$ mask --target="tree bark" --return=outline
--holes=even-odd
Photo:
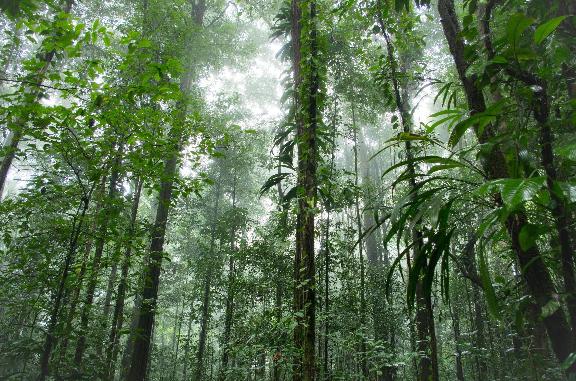
[[[361,339],[360,344],[360,358],[362,374],[364,378],[368,378],[368,362],[366,356],[367,349],[366,344],[365,331],[367,308],[365,292],[365,267],[362,234],[362,216],[360,208],[359,183],[358,148],[358,134],[357,129],[354,103],[352,103],[352,123],[354,146],[354,178],[356,190],[355,201],[355,209],[356,227],[358,239],[358,245],[360,268],[360,319],[359,319]]]
[[[121,142],[112,166],[107,201],[108,206],[102,209],[106,212],[106,216],[96,216],[100,221],[98,235],[96,242],[94,255],[84,303],[84,307],[81,315],[79,336],[76,347],[74,359],[74,363],[80,372],[84,353],[86,347],[86,336],[96,289],[98,282],[98,277],[100,269],[101,261],[107,239],[109,222],[116,216],[117,212],[115,205],[115,201],[117,194],[117,188],[120,177],[120,169],[124,148]]]
[[[63,267],[58,288],[53,297],[52,308],[50,315],[46,336],[42,353],[40,359],[40,373],[37,379],[39,381],[44,381],[49,375],[49,364],[52,350],[56,342],[56,331],[62,302],[70,269],[76,254],[79,238],[89,204],[92,191],[87,195],[83,195],[78,211],[74,217],[69,245]]]
[[[461,334],[460,329],[460,318],[459,314],[458,307],[451,302],[449,306],[452,317],[452,325],[454,337],[455,347],[455,359],[456,373],[456,377],[458,381],[465,381],[463,366],[462,361],[462,351],[460,345]]]
[[[116,298],[112,318],[110,331],[106,353],[106,374],[108,380],[114,380],[115,372],[115,365],[119,349],[119,338],[118,334],[121,330],[123,325],[125,300],[128,283],[128,276],[131,264],[132,251],[134,242],[137,217],[143,183],[142,178],[137,178],[135,185],[135,189],[133,197],[130,217],[130,221],[127,233],[128,240],[125,248]]]
[[[202,302],[202,310],[199,339],[196,355],[196,366],[193,381],[203,381],[204,373],[204,362],[210,317],[211,285],[213,267],[210,262],[205,274],[203,295]],[[211,224],[209,256],[208,262],[212,261],[215,254],[217,220],[219,216],[220,190],[220,178],[216,185],[215,199],[213,208],[213,212]]]
[[[177,174],[177,167],[180,149],[180,137],[169,157],[165,162],[161,183],[155,222],[153,227],[148,262],[145,269],[144,285],[142,294],[138,325],[136,329],[137,334],[134,341],[134,348],[131,358],[130,370],[125,381],[144,381],[148,365],[152,330],[154,321],[163,255],[163,248],[167,223],[172,197],[174,178]]]
[[[294,331],[294,342],[297,353],[294,360],[293,381],[314,381],[316,374],[315,360],[316,298],[315,273],[314,232],[317,185],[316,180],[317,160],[318,156],[316,134],[319,116],[317,99],[319,95],[320,83],[318,68],[318,53],[316,19],[316,0],[304,2],[300,0],[292,0],[292,26],[291,30],[293,53],[293,73],[295,94],[296,126],[296,139],[298,150],[298,186],[302,191],[302,196],[299,197],[296,227],[296,249],[294,265],[294,311],[297,315],[297,326]],[[305,48],[310,57],[301,57]],[[308,70],[303,70],[305,63],[310,63]]]
[[[234,223],[232,224],[230,238],[230,251],[228,267],[228,280],[225,313],[224,331],[223,336],[222,351],[221,366],[219,376],[219,381],[224,381],[226,378],[226,373],[228,366],[230,350],[230,340],[234,314],[235,280],[235,268],[234,253],[236,250],[235,239],[236,241],[236,227]],[[234,211],[236,207],[236,174],[234,174],[232,194],[232,211]]]
[[[417,273],[418,278],[416,286],[416,331],[418,335],[418,351],[420,357],[418,367],[418,381],[439,381],[439,371],[434,319],[431,299],[431,295],[426,295],[423,289],[423,278]],[[408,134],[412,133],[412,123],[410,114],[407,107],[407,99],[403,99],[397,71],[398,66],[394,52],[394,47],[381,15],[383,3],[378,0],[378,20],[386,44],[388,60],[390,64],[395,103],[403,128],[403,132]],[[413,162],[414,156],[411,141],[406,139],[405,147],[408,164],[409,185],[412,198],[417,199],[418,195],[415,177],[416,172]],[[413,255],[415,262],[421,255],[427,255],[421,250],[424,245],[423,237],[417,222],[411,233],[414,244]]]
[[[519,262],[522,275],[534,300],[540,310],[549,303],[555,300],[556,290],[538,247],[533,247],[526,250],[522,249],[519,238],[522,228],[527,225],[528,221],[525,213],[521,211],[506,218],[505,225],[512,242],[512,248]],[[470,65],[464,55],[464,44],[460,31],[460,25],[454,7],[453,0],[439,0],[438,8],[442,21],[443,29],[461,81],[465,91],[469,108],[471,113],[483,112],[486,108],[484,98],[481,90],[476,84],[475,76],[469,76],[466,72]],[[562,362],[572,353],[574,347],[571,339],[566,341],[567,337],[572,337],[571,329],[563,314],[563,310],[559,309],[544,318],[544,321],[552,347],[558,360]],[[499,148],[494,148],[484,159],[483,165],[489,179],[508,178],[508,172],[503,154]],[[493,126],[487,126],[482,133],[476,129],[478,141],[482,144],[487,143],[494,135]],[[576,364],[570,368],[569,373],[576,373]]]

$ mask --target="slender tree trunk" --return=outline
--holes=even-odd
[[[169,378],[171,381],[175,381],[176,379],[178,364],[179,364],[178,357],[180,341],[182,322],[184,318],[184,314],[186,303],[185,295],[183,295],[182,307],[180,311],[177,310],[175,318],[175,325],[176,329],[174,331],[172,341],[173,348],[172,349],[172,370],[171,374]],[[183,288],[186,289],[186,286]]]
[[[187,380],[187,376],[188,366],[190,362],[190,356],[191,342],[190,338],[192,326],[193,314],[194,310],[192,305],[191,304],[187,328],[186,339],[186,344],[184,356],[184,367],[182,373],[182,380]]]
[[[358,237],[358,244],[360,268],[360,322],[361,339],[360,346],[361,370],[364,378],[368,378],[368,362],[366,356],[367,350],[366,346],[365,331],[367,308],[365,290],[365,266],[362,237],[362,216],[360,208],[359,185],[358,146],[359,145],[354,103],[352,103],[352,123],[354,143],[354,178],[356,190],[355,203],[356,228]]]
[[[130,221],[127,233],[128,241],[127,241],[122,264],[120,278],[112,318],[110,331],[106,353],[106,373],[108,380],[113,380],[115,373],[115,365],[118,353],[119,345],[119,339],[118,332],[122,329],[124,316],[124,309],[126,294],[128,283],[128,276],[130,268],[135,233],[136,223],[140,201],[141,193],[143,182],[141,178],[137,178],[135,185],[130,216]]]
[[[452,319],[452,326],[454,338],[455,348],[455,359],[456,377],[458,381],[465,381],[464,372],[462,358],[462,351],[460,343],[461,339],[460,320],[459,310],[457,305],[458,301],[456,299],[456,303],[450,303],[449,306],[450,312]]]
[[[68,310],[67,320],[64,331],[71,333],[73,329],[73,325],[77,311],[78,304],[82,287],[94,241],[91,235],[86,238],[84,246],[84,254],[81,260],[80,269]],[[103,176],[95,197],[97,200],[96,207],[94,211],[94,216],[98,216],[100,214],[103,203],[103,199],[105,195],[105,189],[107,176]],[[68,334],[62,340],[59,346],[59,358],[57,364],[61,364],[62,360],[65,358],[70,338]],[[98,225],[98,219],[95,217],[90,230],[93,234],[97,231]]]
[[[202,306],[202,311],[198,346],[196,354],[195,375],[193,379],[195,381],[202,381],[204,376],[204,360],[206,352],[206,344],[208,333],[208,329],[210,317],[211,284],[211,280],[212,276],[211,271],[209,269],[204,280],[204,288]]]
[[[86,345],[86,336],[96,289],[98,282],[98,277],[100,269],[101,261],[107,239],[109,222],[116,216],[117,212],[114,205],[117,193],[117,188],[120,177],[120,168],[122,160],[123,150],[123,144],[121,143],[112,166],[107,201],[106,199],[107,207],[103,208],[106,212],[106,216],[97,216],[100,225],[96,242],[94,255],[91,268],[90,278],[88,283],[86,295],[80,321],[80,331],[74,358],[74,362],[80,372],[81,370],[82,361]]]
[[[46,336],[42,353],[40,357],[40,373],[38,377],[38,381],[44,381],[49,375],[49,363],[52,351],[56,341],[56,333],[61,306],[71,266],[74,260],[76,254],[79,238],[89,204],[92,191],[83,196],[77,213],[73,221],[71,235],[68,249],[59,283],[58,288],[53,297],[52,308],[50,315]]]
[[[225,319],[223,338],[222,353],[220,373],[218,377],[220,381],[224,381],[226,378],[226,373],[228,366],[230,350],[230,340],[234,315],[235,281],[235,267],[234,254],[236,250],[236,225],[233,223],[230,236],[230,251],[228,269],[228,280],[225,313]],[[234,175],[232,193],[232,211],[234,211],[236,207],[236,185],[237,179],[235,173]]]
[[[327,214],[325,226],[325,236],[324,241],[325,245],[324,250],[324,304],[325,314],[323,356],[323,372],[324,380],[329,381],[331,380],[329,336],[330,332],[330,319],[331,315],[330,302],[330,276],[331,250],[330,237],[331,215],[332,207],[329,201],[326,207],[326,212]],[[336,140],[337,120],[338,116],[337,109],[338,105],[335,99],[333,106],[333,112],[331,138],[330,174],[334,173],[335,165]],[[329,190],[330,194],[332,191],[331,186]]]
[[[439,381],[438,359],[435,332],[435,326],[431,299],[431,295],[426,295],[423,289],[423,280],[419,274],[416,286],[416,331],[418,335],[418,350],[420,357],[418,368],[418,381]],[[394,48],[381,15],[379,13],[378,20],[386,43],[388,59],[391,69],[391,75],[397,111],[400,115],[404,133],[410,134],[412,127],[411,117],[407,107],[407,99],[402,99],[401,88],[398,78],[397,66],[398,66],[394,52]],[[411,142],[407,139],[405,146],[407,156],[410,191],[414,200],[418,197],[413,160],[414,158]],[[411,232],[414,245],[413,252],[414,260],[418,261],[419,256],[426,255],[421,251],[424,244],[422,233],[419,229],[419,221]],[[382,2],[378,1],[379,11],[383,11]]]
[[[209,263],[205,276],[202,303],[202,310],[199,339],[196,355],[196,366],[193,381],[203,381],[204,373],[204,361],[206,349],[206,344],[208,333],[210,317],[211,287],[212,274],[213,268],[212,263]],[[211,226],[209,255],[208,262],[212,262],[214,260],[216,240],[216,230],[219,213],[219,206],[221,194],[220,185],[220,179],[218,179],[216,187]]]

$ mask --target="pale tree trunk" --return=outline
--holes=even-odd
[[[208,262],[208,268],[206,272],[203,286],[202,309],[199,338],[196,356],[195,371],[193,381],[202,381],[204,376],[204,361],[206,349],[206,344],[208,333],[210,318],[211,284],[213,273],[213,264],[215,252],[216,240],[216,231],[219,214],[219,206],[221,194],[220,189],[220,183],[221,179],[217,179],[217,180],[211,225],[210,240],[210,246],[207,260]]]

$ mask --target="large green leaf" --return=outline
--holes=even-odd
[[[505,204],[508,209],[513,209],[524,202],[529,201],[540,191],[545,182],[546,178],[542,176],[543,177],[537,177],[521,179],[515,179],[509,178],[490,181],[478,188],[477,193],[484,195],[497,192],[500,193]]]
[[[534,33],[534,41],[537,45],[541,43],[552,33],[553,33],[563,20],[569,16],[559,16],[548,21],[542,24],[538,27]]]
[[[518,45],[518,42],[521,36],[528,27],[533,24],[535,20],[527,16],[522,13],[517,13],[509,17],[506,28],[506,37],[510,45],[514,48]]]
[[[500,307],[498,299],[490,277],[488,265],[485,257],[482,250],[479,250],[479,272],[489,311],[492,316],[498,320],[502,319],[501,318]]]

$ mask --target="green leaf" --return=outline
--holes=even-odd
[[[576,202],[576,182],[570,181],[572,182],[564,182],[558,181],[556,183],[559,188],[566,199],[570,202]]]
[[[561,365],[562,369],[566,370],[570,368],[576,361],[576,353],[570,353],[570,355],[563,361]]]
[[[566,144],[564,144],[560,146],[555,149],[555,154],[565,159],[571,160],[572,161],[576,161],[576,142],[572,140]]]
[[[492,193],[498,192],[500,193],[505,204],[508,209],[513,209],[523,202],[530,201],[541,189],[545,182],[546,178],[542,176],[543,177],[537,177],[521,179],[514,179],[510,178],[506,179],[500,179],[488,182],[478,188],[477,193],[481,195],[486,195]]]
[[[265,193],[271,188],[278,184],[291,175],[290,173],[278,173],[280,174],[275,174],[270,177],[261,188],[260,193],[261,196]]]
[[[487,262],[482,250],[479,250],[479,272],[489,311],[492,316],[498,320],[501,320],[500,307],[496,293],[491,280],[488,267]]]
[[[546,318],[554,314],[560,307],[561,306],[559,301],[555,299],[551,299],[547,304],[543,306],[541,312],[541,316],[542,318]]]
[[[536,245],[537,240],[540,235],[545,234],[547,230],[544,226],[531,224],[527,224],[522,227],[519,236],[520,244],[521,248],[525,251]]]
[[[527,16],[521,13],[516,13],[510,17],[507,24],[506,33],[508,42],[514,47],[516,47],[521,36],[528,27],[534,23],[534,19]]]
[[[534,43],[538,44],[542,43],[550,34],[554,32],[564,19],[565,19],[569,16],[561,16],[552,19],[542,24],[538,27],[534,33]]]
[[[508,61],[505,57],[501,56],[496,56],[490,60],[489,63],[496,64],[507,64],[508,62]]]

